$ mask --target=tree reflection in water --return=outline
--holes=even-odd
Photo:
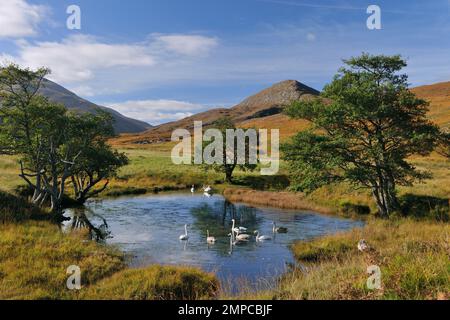
[[[94,213],[91,209],[84,207],[79,208],[75,208],[71,210],[71,219],[67,225],[66,224],[66,229],[73,231],[76,230],[85,229],[89,230],[90,239],[95,241],[102,242],[111,237],[111,232],[105,219],[101,215]],[[97,226],[94,225],[88,217],[86,213],[88,213],[90,217],[94,217],[102,222]]]
[[[254,230],[257,230],[262,220],[257,217],[255,208],[236,205],[226,200],[210,204],[203,204],[191,210],[192,214],[195,219],[193,226],[200,234],[204,234],[206,240],[206,230],[209,230],[211,235],[215,236],[217,238],[227,238],[229,233],[231,232],[232,219],[236,220],[238,225],[248,228],[248,233],[252,234]],[[213,246],[217,247],[224,247],[221,251],[225,254],[231,254],[233,250],[233,246],[231,240],[224,243],[220,241]]]

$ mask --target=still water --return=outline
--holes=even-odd
[[[223,283],[232,287],[242,280],[257,287],[265,286],[278,275],[286,271],[295,262],[289,247],[295,240],[305,240],[362,226],[363,222],[322,215],[315,212],[286,210],[267,208],[257,208],[244,204],[227,202],[220,194],[209,197],[199,194],[187,194],[171,193],[167,194],[109,199],[89,202],[83,212],[92,224],[102,231],[109,231],[109,236],[105,242],[117,245],[133,257],[131,263],[133,267],[140,267],[155,263],[163,264],[196,266],[208,271],[214,271]],[[256,242],[254,237],[247,243],[233,246],[228,235],[231,229],[232,219],[236,219],[236,225],[246,227],[251,235],[257,229],[261,234],[272,237],[272,241]],[[273,234],[273,221],[279,226],[286,227],[289,231],[284,234]],[[184,233],[184,224],[188,225],[189,241],[180,241],[178,237]],[[218,240],[212,245],[206,243],[207,231]],[[65,224],[66,229],[79,224],[73,219]],[[66,212],[67,216],[76,216],[81,213],[74,209]]]

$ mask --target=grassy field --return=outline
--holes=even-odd
[[[144,269],[127,269],[127,257],[117,248],[87,240],[87,231],[80,231],[69,235],[63,234],[58,226],[46,221],[28,221],[24,223],[12,223],[0,224],[0,299],[126,299],[141,300],[198,299],[215,298],[218,287],[218,283],[214,276],[194,268],[186,267],[164,267],[155,265]],[[82,290],[67,290],[66,281],[69,276],[66,272],[67,268],[73,265],[80,267]]]
[[[450,249],[449,245],[450,225],[445,223],[419,221],[407,219],[387,220],[371,219],[363,229],[356,229],[350,232],[328,236],[308,242],[297,242],[292,247],[295,257],[304,268],[284,275],[275,287],[259,292],[248,292],[233,298],[244,299],[337,300],[367,300],[371,299],[398,300],[414,300],[431,299],[446,300],[450,299]],[[367,267],[375,265],[380,268],[381,289],[372,290],[367,288],[368,276]],[[370,249],[363,252],[358,251],[357,244],[360,239],[366,239]]]
[[[245,188],[254,190],[278,192],[288,190],[289,184],[285,163],[281,162],[280,171],[278,175],[274,177],[261,176],[258,169],[253,172],[247,172],[236,170],[233,185],[224,183],[224,175],[212,170],[206,171],[202,166],[186,165],[176,165],[172,163],[170,156],[172,145],[167,143],[144,146],[137,146],[121,147],[120,151],[126,152],[130,159],[130,164],[120,169],[117,177],[111,181],[109,187],[103,195],[109,196],[181,189],[188,190],[193,183],[198,187],[205,185],[213,185],[220,192],[226,189],[240,189]],[[409,160],[419,169],[431,171],[433,178],[416,184],[410,187],[399,187],[399,195],[410,194],[448,199],[450,195],[450,161],[436,153],[428,157],[416,157]],[[290,193],[285,196],[289,198],[297,197],[299,201],[306,202],[323,208],[322,212],[339,208],[344,201],[369,206],[375,210],[370,194],[367,190],[358,190],[344,183],[340,184],[325,186],[308,195],[300,193]],[[19,185],[24,185],[19,175],[17,160],[13,157],[6,156],[0,156],[0,190],[12,191]],[[253,199],[261,205],[255,192],[252,197],[247,197],[241,200],[249,202]],[[283,195],[277,194],[277,199],[281,202]]]
[[[178,268],[154,266],[144,269],[131,270],[126,268],[126,257],[115,248],[86,240],[86,232],[64,235],[57,226],[45,221],[1,222],[11,217],[19,221],[26,220],[35,215],[27,205],[10,205],[0,213],[0,234],[0,299],[199,299],[222,298],[277,299],[448,299],[450,272],[449,224],[429,220],[395,219],[388,221],[368,217],[368,224],[364,229],[318,239],[307,243],[299,242],[292,248],[299,262],[307,267],[307,272],[296,271],[286,274],[276,287],[266,291],[252,292],[243,287],[244,296],[232,297],[219,289],[214,276],[189,267]],[[281,207],[285,204],[300,209],[308,209],[333,214],[340,213],[343,203],[373,207],[369,194],[363,190],[356,190],[345,184],[326,186],[308,195],[286,191],[289,184],[284,163],[278,176],[270,178],[260,176],[258,172],[252,173],[237,171],[234,185],[223,184],[223,174],[212,171],[206,172],[201,167],[172,165],[170,157],[171,144],[121,148],[131,159],[131,164],[123,168],[111,183],[105,195],[161,191],[210,184],[233,200]],[[450,162],[434,153],[431,157],[410,159],[418,168],[432,171],[433,179],[399,190],[399,195],[430,196],[448,200],[450,193]],[[17,160],[13,157],[0,156],[0,190],[12,192],[23,183],[18,176]],[[81,266],[83,290],[74,292],[66,289],[66,268],[71,265]],[[366,267],[371,264],[379,265],[382,272],[382,290],[370,291],[364,286],[367,279]],[[356,243],[364,237],[374,249],[367,254],[356,251]],[[11,202],[10,195],[0,197],[1,202]],[[18,212],[26,212],[23,220]]]

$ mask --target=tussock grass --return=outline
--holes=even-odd
[[[225,189],[223,194],[229,201],[236,202],[243,202],[262,206],[266,206],[287,209],[311,210],[326,213],[332,213],[334,209],[319,205],[306,198],[304,194],[300,193],[286,192],[281,192],[259,191],[249,189],[231,188]]]
[[[278,289],[273,292],[273,298],[282,299],[449,299],[450,285],[450,247],[449,243],[450,225],[445,223],[401,219],[393,221],[385,220],[370,220],[364,229],[356,229],[351,232],[329,236],[306,243],[300,241],[293,246],[293,251],[298,261],[306,267],[306,272],[297,271],[287,274],[281,282]],[[366,283],[368,276],[366,270],[369,265],[378,265],[381,269],[382,289],[373,291],[367,289]],[[371,248],[368,252],[362,253],[357,250],[358,240],[365,238]]]
[[[92,286],[87,293],[86,298],[91,299],[115,299],[138,300],[161,300],[184,299],[188,300],[201,299],[210,299],[215,297],[219,286],[218,282],[214,275],[206,273],[198,269],[187,267],[176,267],[155,265],[145,269],[131,269],[120,272],[109,278],[102,281],[96,286]]]
[[[60,231],[59,227],[48,222],[29,221],[21,224],[5,224],[0,226],[0,299],[112,299],[116,300],[141,299],[199,299],[214,298],[218,289],[218,283],[214,275],[203,272],[195,268],[162,266],[155,265],[145,269],[127,269],[127,263],[125,255],[115,247],[100,244],[88,240],[88,230],[82,230],[75,233],[65,234]],[[67,268],[72,265],[80,266],[82,287],[80,291],[72,291],[67,289],[66,282],[69,276],[66,272]]]
[[[82,285],[88,286],[105,277],[109,276],[125,267],[125,262],[122,253],[113,247],[103,246],[91,241],[87,241],[87,231],[68,235],[63,234],[57,226],[48,222],[34,222],[30,221],[22,224],[8,224],[0,226],[0,299],[77,299],[79,293],[67,289],[66,282],[68,276],[65,272],[69,266],[76,265],[80,267],[82,272]]]

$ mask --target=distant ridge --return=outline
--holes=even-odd
[[[231,109],[215,109],[200,113],[178,121],[158,126],[139,134],[124,135],[114,140],[113,143],[122,144],[144,144],[168,141],[173,130],[177,128],[183,128],[192,129],[193,120],[202,120],[206,125],[223,116],[230,116],[235,120],[238,127],[251,128],[280,129],[281,138],[285,139],[306,128],[310,125],[306,120],[294,120],[281,113],[282,108],[292,100],[311,99],[318,95],[320,92],[294,80],[288,80],[276,84],[246,99]],[[417,96],[430,102],[429,118],[441,127],[450,129],[450,81],[417,87],[411,89]]]
[[[203,121],[204,126],[210,125],[216,120],[225,116],[229,117],[239,126],[250,120],[262,118],[281,113],[282,109],[293,101],[305,99],[311,99],[319,95],[320,92],[301,83],[295,80],[287,80],[278,83],[251,96],[232,108],[221,108],[209,110],[180,120],[156,126],[140,134],[132,135],[126,135],[116,140],[117,143],[132,144],[145,144],[162,142],[170,140],[173,130],[181,128],[192,130],[194,121]]]
[[[63,104],[67,109],[79,112],[86,112],[95,113],[98,109],[106,111],[112,115],[115,121],[114,127],[116,134],[125,133],[137,133],[142,132],[152,127],[152,126],[145,122],[130,118],[129,118],[110,108],[97,105],[76,95],[76,94],[70,91],[58,84],[49,80],[45,79],[39,93],[48,98],[50,101]]]

